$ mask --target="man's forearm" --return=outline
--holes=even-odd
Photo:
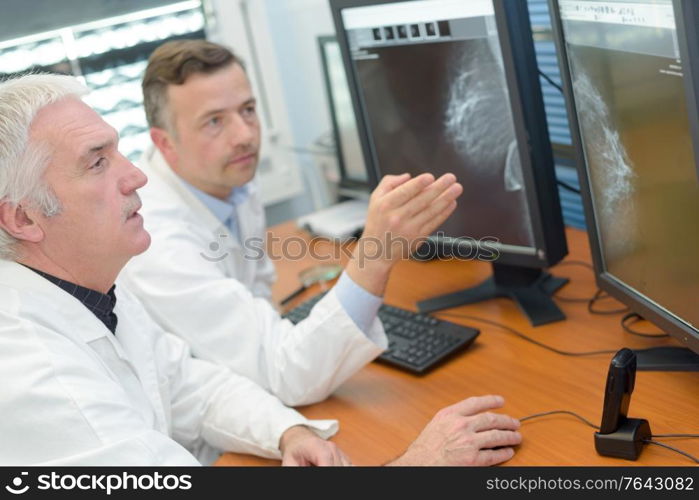
[[[357,284],[373,295],[381,297],[384,294],[390,273],[394,263],[385,259],[372,261],[364,259],[355,253],[345,269],[351,279]]]

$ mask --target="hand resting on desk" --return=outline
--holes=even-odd
[[[282,466],[307,466],[311,465],[322,466],[344,466],[351,465],[349,458],[333,443],[325,440],[321,438],[308,428],[304,426],[295,426],[288,429],[282,436],[280,443],[280,450],[282,453]]]
[[[489,466],[507,461],[515,454],[512,447],[521,443],[521,435],[517,430],[520,426],[519,420],[503,414],[490,413],[489,411],[503,406],[505,400],[501,396],[490,395],[479,397],[472,397],[440,410],[403,455],[387,465],[480,466]]]

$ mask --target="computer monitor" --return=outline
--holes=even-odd
[[[436,175],[453,172],[464,187],[458,209],[431,239],[441,252],[470,259],[477,255],[493,261],[493,276],[477,287],[420,302],[417,306],[423,313],[500,296],[513,298],[535,325],[566,318],[550,297],[565,282],[542,271],[568,254],[529,19],[526,2],[494,0],[429,0],[395,1],[331,0],[333,15],[347,73],[365,159],[378,178],[387,174],[431,172]]]
[[[683,75],[687,89],[687,103],[688,109],[699,110],[699,3],[694,0],[675,0],[673,8],[676,14],[675,18],[677,26],[679,50],[683,61]],[[690,116],[690,124],[695,151],[699,151],[699,120]],[[697,168],[697,176],[699,180],[699,153],[695,157],[695,164]]]
[[[692,90],[684,71],[681,50],[683,33],[678,31],[675,15],[681,15],[672,1],[617,1],[559,0],[551,2],[551,8],[573,139],[575,145],[592,254],[599,287],[615,297],[693,350],[699,353],[699,187],[695,167],[697,151],[693,142],[690,122],[696,119],[696,108],[688,107],[687,92]],[[661,368],[665,361],[648,359],[648,352],[638,356],[639,369]],[[688,350],[671,351],[682,356],[679,365],[690,366],[699,359]]]
[[[333,137],[338,158],[338,165],[340,173],[339,189],[341,194],[352,194],[360,191],[367,192],[376,181],[369,177],[370,173],[365,163],[358,133],[356,120],[339,45],[335,36],[320,36],[317,37],[331,120]]]

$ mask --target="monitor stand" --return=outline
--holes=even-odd
[[[533,326],[537,326],[566,319],[564,314],[551,297],[555,292],[569,281],[567,278],[557,278],[541,269],[493,263],[493,275],[482,283],[471,288],[418,302],[417,306],[420,313],[427,313],[468,304],[475,303],[499,297],[505,297],[514,300],[527,317]]]
[[[699,355],[687,348],[672,346],[662,346],[651,348],[634,350],[637,358],[637,369],[640,371],[699,371]]]

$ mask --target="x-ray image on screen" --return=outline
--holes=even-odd
[[[452,214],[431,236],[415,257],[425,260],[439,258],[488,261],[493,271],[481,283],[417,302],[418,309],[424,313],[504,297],[514,300],[533,326],[564,320],[565,314],[550,297],[569,281],[546,272],[568,253],[534,43],[526,2],[503,0],[330,0],[347,73],[363,154],[373,178],[390,175],[431,173],[436,177],[453,172],[464,189]],[[393,26],[394,38],[376,37],[374,33]]]
[[[487,47],[483,42],[469,50],[464,47],[459,55],[450,66],[451,70],[451,81],[445,113],[445,128],[447,139],[452,142],[458,152],[474,172],[483,175],[492,175],[492,167],[502,164],[505,156],[504,184],[507,191],[518,191],[523,189],[522,172],[513,125],[508,106],[504,73],[499,55],[500,50],[497,38],[489,36]]]
[[[609,111],[604,99],[585,71],[579,69],[573,82],[574,91],[580,110],[580,126],[585,132],[587,161],[594,166],[591,170],[591,180],[595,188],[595,199],[601,231],[604,235],[605,249],[608,257],[615,259],[632,250],[638,239],[638,224],[634,201],[634,197],[637,187],[637,176],[634,165],[629,157],[616,126],[612,122]],[[580,68],[580,64],[575,65]]]
[[[492,15],[437,23],[436,38],[389,43],[377,41],[361,32],[349,33],[355,48],[353,56],[360,93],[381,175],[430,172],[437,176],[449,172],[456,174],[465,191],[459,200],[459,208],[440,229],[448,236],[477,238],[494,237],[504,244],[526,247],[534,247],[533,231],[526,197],[501,53]]]
[[[681,61],[678,54],[670,2],[658,3],[613,3],[600,15],[597,2],[571,0],[562,2],[562,18],[576,110],[590,183],[595,216],[605,271],[660,306],[695,325],[699,324],[699,196]]]

